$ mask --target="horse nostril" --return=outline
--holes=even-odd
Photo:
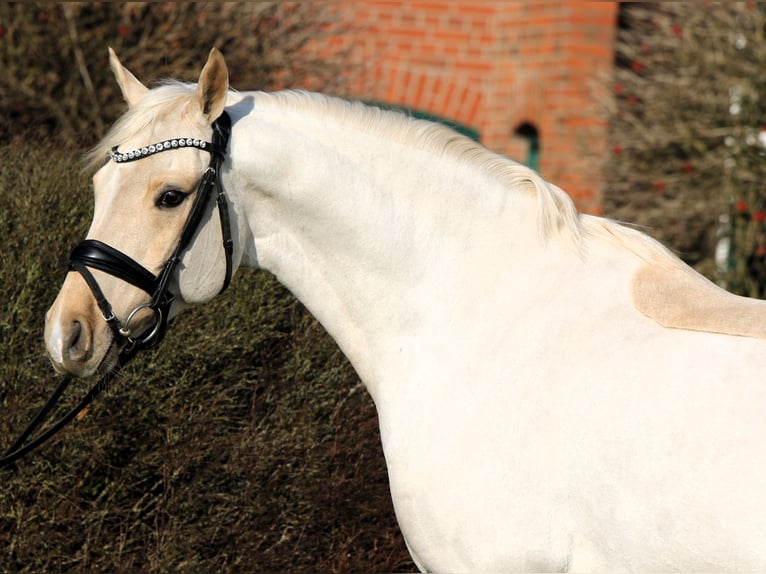
[[[80,321],[75,320],[72,323],[67,342],[65,346],[65,356],[69,361],[76,362],[86,361],[89,357],[90,351],[90,342],[87,330]]]
[[[70,332],[69,348],[75,347],[80,337],[82,330],[80,321],[72,321],[72,328]]]

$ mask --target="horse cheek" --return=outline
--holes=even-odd
[[[195,239],[192,245],[183,255],[179,266],[178,291],[182,299],[188,303],[203,303],[209,301],[219,293],[226,273],[226,265],[220,235],[206,232],[209,226],[204,226]]]

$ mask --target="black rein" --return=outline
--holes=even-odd
[[[213,124],[213,142],[187,139],[170,140],[128,153],[120,153],[113,149],[109,157],[117,163],[133,161],[164,151],[181,147],[196,147],[211,153],[210,162],[197,187],[194,202],[175,249],[157,277],[130,257],[105,243],[87,238],[73,249],[68,259],[62,262],[69,270],[80,273],[88,285],[117,342],[122,346],[115,368],[103,375],[75,407],[59,420],[28,443],[29,438],[46,419],[58,402],[73,378],[66,374],[46,403],[0,459],[0,468],[8,466],[49,439],[75,418],[105,390],[123,367],[140,351],[155,348],[164,337],[174,294],[169,291],[169,282],[184,252],[189,246],[197,230],[213,192],[217,191],[217,205],[221,227],[226,261],[226,270],[221,292],[228,287],[233,272],[232,263],[233,242],[231,234],[228,206],[220,181],[220,170],[226,154],[231,128],[231,119],[225,111]],[[119,278],[147,292],[151,297],[150,301],[136,308],[123,323],[117,318],[89,268],[100,270]],[[129,328],[133,314],[142,309],[150,309],[155,315],[155,323],[138,337],[133,337]]]

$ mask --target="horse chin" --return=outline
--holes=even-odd
[[[113,336],[111,342],[103,357],[92,374],[99,376],[103,376],[117,368],[119,361],[119,356],[124,344],[120,344]]]

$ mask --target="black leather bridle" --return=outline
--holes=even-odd
[[[225,112],[213,123],[213,142],[207,142],[183,138],[165,141],[130,152],[120,153],[114,147],[109,155],[117,163],[131,162],[165,151],[187,147],[194,147],[208,151],[211,155],[210,163],[198,185],[193,205],[175,248],[157,277],[129,256],[98,240],[86,239],[75,247],[67,260],[63,262],[69,270],[79,272],[89,286],[106,321],[111,328],[117,341],[126,341],[122,355],[154,347],[164,338],[168,317],[174,296],[169,290],[169,282],[175,271],[183,253],[189,246],[204,214],[213,191],[217,189],[217,204],[221,226],[226,260],[226,271],[221,293],[228,287],[232,272],[232,242],[227,203],[220,182],[220,168],[225,156],[231,125],[229,115]],[[135,308],[122,323],[118,320],[89,268],[97,269],[119,278],[141,289],[151,296],[150,301]],[[154,324],[138,337],[132,337],[130,325],[134,317],[142,308],[154,312]]]
[[[227,202],[220,181],[220,170],[225,157],[231,130],[231,119],[225,111],[213,124],[212,142],[183,138],[168,140],[129,152],[122,153],[113,148],[109,158],[116,163],[132,162],[157,153],[185,147],[193,147],[207,151],[211,154],[210,162],[198,184],[193,204],[174,251],[156,276],[129,256],[98,240],[87,239],[75,246],[68,259],[62,262],[69,270],[80,273],[89,287],[105,320],[111,328],[115,341],[121,348],[116,367],[101,378],[74,409],[32,441],[24,444],[57,403],[72,378],[68,375],[64,377],[48,401],[0,459],[0,468],[9,465],[51,437],[73,419],[105,389],[121,368],[140,351],[156,347],[164,337],[174,295],[169,289],[169,284],[185,250],[189,247],[214,192],[220,219],[226,263],[226,269],[221,292],[225,291],[231,281],[233,244]],[[141,289],[150,295],[150,300],[134,309],[122,323],[116,315],[92,273],[91,268],[107,273]],[[147,309],[154,313],[154,323],[138,335],[133,336],[131,323],[138,312]]]

